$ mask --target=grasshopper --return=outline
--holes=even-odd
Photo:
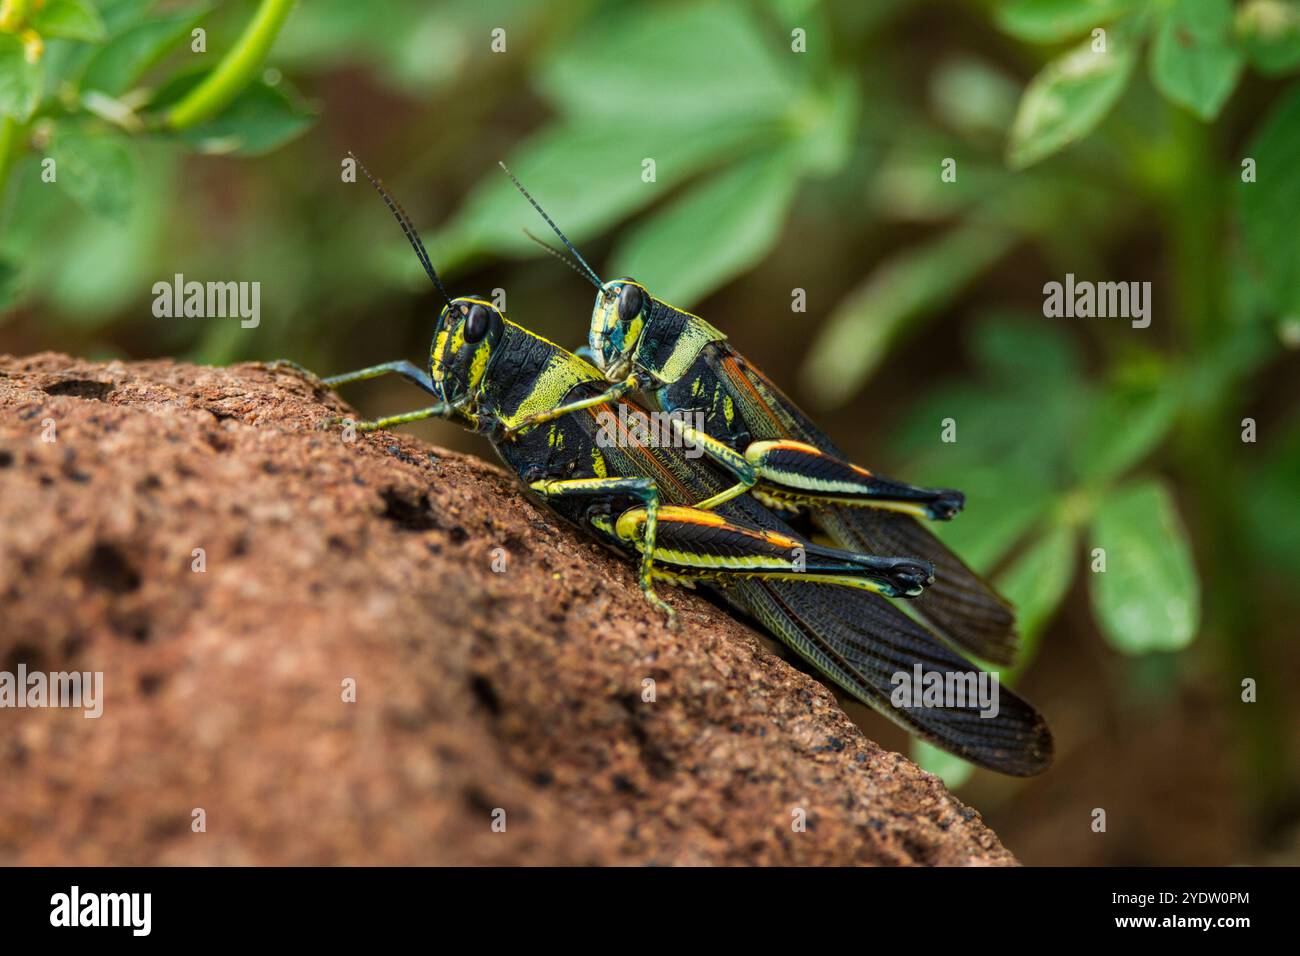
[[[803,538],[752,495],[735,495],[701,510],[694,502],[717,498],[732,482],[727,472],[676,447],[633,440],[601,442],[600,430],[644,411],[628,399],[586,403],[577,412],[549,413],[605,392],[608,383],[597,367],[511,321],[482,296],[449,297],[408,217],[367,170],[444,301],[436,323],[427,372],[403,360],[322,379],[329,387],[390,373],[401,375],[437,399],[436,404],[416,411],[353,425],[361,433],[434,417],[454,418],[484,436],[538,502],[600,542],[639,561],[639,584],[648,601],[672,616],[672,610],[653,590],[656,580],[709,587],[735,609],[754,618],[841,687],[912,732],[979,765],[1018,776],[1038,773],[1051,762],[1051,734],[1033,706],[1002,690],[996,717],[980,720],[980,706],[970,699],[948,708],[890,701],[896,675],[920,670],[948,674],[970,674],[973,668],[882,597],[918,595],[933,577],[930,565],[912,558],[884,558],[821,546]]]
[[[585,403],[613,400],[637,393],[655,410],[704,413],[704,434],[691,437],[734,478],[735,484],[696,506],[706,510],[747,491],[775,510],[809,512],[815,525],[841,547],[869,553],[917,555],[934,565],[937,582],[910,605],[929,625],[955,645],[993,663],[1010,664],[1018,642],[1012,606],[916,519],[948,520],[962,509],[965,497],[958,491],[917,487],[886,478],[852,463],[797,405],[730,344],[726,335],[699,317],[655,298],[642,284],[628,277],[603,282],[547,213],[502,163],[502,168],[577,261],[532,237],[597,288],[585,355],[603,371],[608,387],[601,393],[550,411],[550,415],[581,409]]]

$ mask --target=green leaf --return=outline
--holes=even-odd
[[[613,127],[605,121],[552,126],[529,140],[507,160],[509,167],[576,244],[653,201],[692,175],[770,139],[771,129],[749,123],[718,122],[705,127],[685,126],[670,135],[642,123]],[[548,229],[503,173],[494,169],[476,185],[454,219],[429,245],[440,269],[451,270],[473,254],[489,252],[533,255],[542,254],[521,230],[548,235]],[[656,160],[657,182],[642,181],[642,160],[648,156]]]
[[[1096,127],[1112,108],[1126,87],[1136,59],[1134,45],[1118,28],[1107,33],[1106,52],[1093,52],[1093,40],[1088,40],[1046,65],[1030,82],[1021,99],[1008,144],[1007,159],[1011,167],[1022,169],[1040,161],[1084,137]]]
[[[210,6],[202,5],[131,24],[109,40],[88,63],[80,82],[81,89],[97,89],[111,96],[119,96],[132,86],[144,73],[167,53],[187,39],[191,31],[209,10]]]
[[[29,25],[44,37],[56,37],[87,42],[102,42],[107,36],[105,25],[96,9],[86,0],[49,0],[38,11]]]
[[[22,42],[13,34],[0,34],[0,116],[9,116],[23,123],[30,118],[41,98],[43,77],[40,62],[29,62]]]
[[[1256,182],[1236,182],[1240,224],[1255,280],[1271,301],[1275,314],[1300,314],[1300,230],[1296,226],[1296,210],[1300,210],[1300,176],[1295,175],[1300,166],[1300,84],[1295,84],[1275,107],[1252,138],[1243,155],[1256,163]]]
[[[664,299],[687,307],[762,259],[778,241],[781,226],[797,187],[789,155],[774,153],[747,160],[695,186],[672,205],[631,232],[612,254],[611,274],[633,275]]]
[[[1030,42],[1049,43],[1064,41],[1104,25],[1127,11],[1133,5],[1133,0],[1010,0],[999,7],[996,16],[997,26],[1011,35]]]
[[[896,337],[910,325],[943,307],[1008,249],[1015,238],[1008,233],[976,224],[966,224],[922,245],[907,249],[877,266],[865,281],[844,299],[818,334],[801,372],[803,383],[815,402],[827,408],[847,401],[871,375]]]
[[[1077,442],[1072,447],[1072,472],[1081,483],[1096,486],[1113,480],[1151,453],[1168,433],[1174,422],[1179,403],[1178,390],[1168,387],[1149,389],[1133,388],[1117,385],[1109,388],[1091,405],[1086,422]]]
[[[1251,0],[1238,8],[1237,19],[1237,32],[1247,56],[1254,67],[1263,73],[1274,74],[1287,72],[1300,66],[1300,7],[1292,0]]]
[[[1193,640],[1199,623],[1199,583],[1186,534],[1167,486],[1158,479],[1147,479],[1107,495],[1097,507],[1091,530],[1091,547],[1105,549],[1106,571],[1093,573],[1090,590],[1094,613],[1104,636],[1116,649],[1129,654],[1181,650]]]
[[[1237,83],[1245,59],[1233,41],[1234,18],[1230,0],[1176,0],[1161,23],[1151,49],[1150,65],[1153,83],[1169,99],[1189,108],[1204,120],[1211,120],[1216,116]]]
[[[789,76],[789,56],[779,61],[774,54],[778,42],[758,26],[746,4],[639,5],[618,15],[603,17],[585,26],[572,42],[558,45],[556,55],[543,64],[539,80],[542,91],[563,114],[613,121],[610,135],[620,135],[630,124],[656,126],[669,117],[674,125],[781,115],[789,108],[794,88]]]
[[[130,152],[115,134],[83,131],[76,128],[58,127],[50,142],[48,155],[55,160],[56,182],[66,193],[96,214],[116,222],[124,221],[130,209],[135,185],[134,169]]]
[[[1069,589],[1077,562],[1076,542],[1073,528],[1063,525],[1055,525],[1049,529],[1008,568],[998,578],[999,589],[1015,605],[1022,644],[1015,666],[1016,673],[1020,673],[1032,658],[1041,634],[1056,612]]]
[[[177,138],[192,145],[200,152],[219,154],[259,155],[273,150],[304,132],[314,121],[315,117],[300,101],[280,84],[269,86],[259,79],[246,88],[215,118],[176,134]]]

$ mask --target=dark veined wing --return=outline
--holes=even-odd
[[[1053,759],[1053,741],[1045,720],[1030,704],[1002,686],[997,687],[997,716],[982,716],[980,704],[972,700],[960,706],[895,706],[892,699],[896,687],[895,674],[914,676],[917,663],[929,674],[979,674],[977,668],[944,646],[915,621],[878,596],[824,585],[784,581],[748,581],[723,592],[853,696],[917,736],[976,765],[1013,776],[1030,776],[1048,769]]]
[[[918,663],[925,673],[979,675],[979,669],[938,640],[927,628],[878,595],[831,585],[803,581],[758,579],[734,583],[719,590],[725,599],[753,617],[846,691],[914,734],[977,765],[1010,775],[1029,776],[1047,769],[1053,757],[1052,737],[1044,719],[1032,706],[1006,688],[998,686],[998,715],[982,717],[980,705],[973,701],[950,707],[894,706],[895,674],[914,675]],[[724,506],[730,520],[788,532],[781,521],[752,498],[742,497]]]
[[[933,535],[922,523],[910,515],[867,507],[832,506],[814,511],[814,520],[840,547],[862,553],[920,558],[934,565],[935,583],[923,594],[909,605],[951,643],[995,664],[1010,664],[1019,645],[1013,608],[998,592]],[[846,457],[812,421],[766,377],[734,353],[720,346],[715,353],[714,371],[730,383],[755,439],[796,438],[839,458]]]

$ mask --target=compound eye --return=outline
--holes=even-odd
[[[466,343],[473,344],[482,340],[488,332],[490,321],[489,314],[486,308],[479,304],[474,304],[470,309],[465,320],[464,333],[464,339]]]
[[[620,321],[625,324],[629,323],[640,314],[643,302],[643,293],[639,287],[631,283],[625,283],[620,291],[617,308]]]

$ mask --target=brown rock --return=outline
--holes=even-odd
[[[218,370],[164,362],[94,364],[48,354],[0,362],[0,670],[103,671],[105,704],[100,720],[66,709],[0,709],[0,864],[803,864],[1014,863],[995,836],[934,777],[864,738],[824,687],[771,653],[752,630],[694,594],[667,588],[683,622],[675,633],[640,598],[630,566],[532,506],[499,468],[396,434],[361,436],[353,445],[312,426],[346,407],[295,373],[251,365]],[[509,555],[505,574],[491,571],[496,548]],[[506,832],[490,828],[495,807],[506,810]],[[206,832],[191,831],[194,809],[206,811]],[[792,832],[794,809],[806,811],[806,832]],[[356,681],[356,702],[342,700],[346,678]],[[191,570],[197,547],[205,552],[205,572]],[[657,699],[642,702],[648,678]],[[41,440],[53,420],[56,442]]]

